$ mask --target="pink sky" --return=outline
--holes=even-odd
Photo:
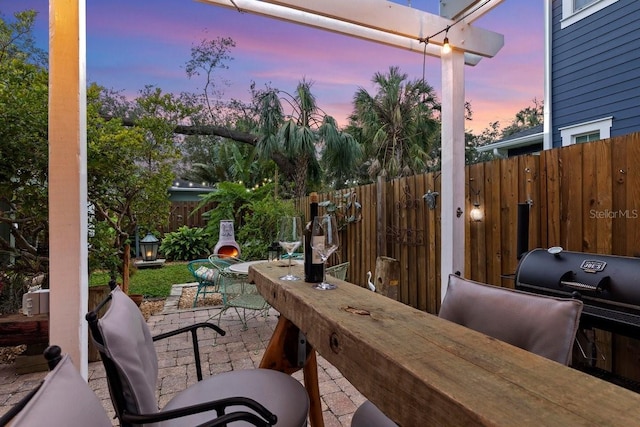
[[[352,107],[352,97],[360,86],[374,94],[371,79],[376,72],[386,72],[390,66],[397,66],[413,80],[422,78],[423,58],[420,54],[311,28],[188,0],[89,0],[87,4],[87,70],[89,80],[134,96],[147,84],[155,85],[168,92],[198,92],[205,82],[197,79],[188,80],[183,67],[190,56],[190,47],[205,38],[231,37],[236,43],[228,69],[217,74],[232,84],[225,91],[225,97],[247,100],[249,84],[253,79],[260,88],[266,84],[291,93],[302,78],[314,81],[313,91],[321,108],[344,125]],[[466,123],[467,130],[478,134],[493,121],[499,121],[503,127],[508,125],[518,111],[533,104],[533,99],[543,100],[543,1],[505,1],[473,25],[505,35],[505,45],[495,58],[485,58],[475,67],[465,67],[465,95],[473,110],[473,121]],[[32,8],[40,12],[37,22],[36,35],[42,48],[47,46],[48,0],[0,0],[0,10],[6,20],[14,11]],[[440,60],[427,56],[425,79],[440,94]],[[438,1],[434,0],[412,0],[410,6],[437,14]]]

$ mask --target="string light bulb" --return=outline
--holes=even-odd
[[[445,32],[445,36],[443,40],[443,46],[442,44],[441,54],[449,54],[452,49],[449,43],[448,34],[448,30],[453,26],[463,21],[468,17],[474,14],[483,7],[489,3],[490,3],[494,0],[486,0],[483,2],[468,2],[471,3],[481,3],[464,15],[460,17],[454,22],[447,26],[446,28],[439,31],[428,37],[424,38],[418,38],[417,40],[422,43],[425,43],[425,55],[426,53],[426,46],[428,43],[430,38],[432,38],[444,32]]]
[[[448,37],[445,37],[444,39],[444,43],[442,47],[442,53],[445,54],[449,54],[451,51],[451,47],[449,43]]]
[[[447,27],[446,30],[442,48],[442,54],[449,54],[451,51],[451,47],[449,43],[448,34],[449,27]]]

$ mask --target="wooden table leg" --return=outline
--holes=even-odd
[[[280,315],[278,322],[261,361],[259,367],[277,370],[289,374],[296,372],[301,369],[297,364],[298,337],[299,330],[292,322]],[[319,391],[317,365],[316,352],[312,347],[307,346],[307,357],[303,366],[304,384],[310,399],[310,405],[309,418],[311,427],[324,427]]]
[[[322,413],[322,408],[320,400],[320,396],[318,380],[318,376],[316,352],[312,349],[303,368],[304,379],[305,387],[309,396],[310,402],[310,406],[309,415],[311,427],[315,427],[318,426],[323,427],[324,423]]]

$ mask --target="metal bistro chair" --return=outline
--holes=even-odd
[[[441,306],[439,317],[446,319],[557,362],[568,365],[571,360],[572,349],[578,327],[583,305],[582,301],[548,297],[492,286],[450,275],[447,292]],[[397,425],[382,413],[372,402],[366,401],[354,412],[351,427],[392,427]]]
[[[187,268],[198,283],[197,290],[193,303],[193,307],[196,307],[199,296],[206,298],[206,294],[215,294],[219,293],[218,270],[214,268],[212,268],[209,259],[198,259],[190,261],[187,265]]]
[[[217,314],[219,324],[222,316],[228,309],[233,308],[242,323],[243,330],[247,329],[247,322],[251,317],[247,315],[247,310],[252,311],[257,315],[261,315],[266,318],[270,307],[264,298],[258,292],[256,286],[247,282],[248,275],[241,273],[237,273],[230,270],[231,265],[240,263],[244,261],[229,256],[211,255],[208,260],[218,269],[219,279],[219,284],[218,289],[222,296],[223,307]]]
[[[309,405],[308,395],[301,383],[285,373],[267,369],[250,369],[225,372],[203,379],[197,330],[206,328],[211,329],[223,336],[225,332],[217,326],[210,323],[199,323],[152,337],[138,306],[116,286],[107,297],[92,311],[86,315],[94,342],[100,353],[107,377],[111,399],[121,426],[126,427],[151,423],[155,426],[200,426],[209,425],[232,413],[224,414],[226,410],[251,413],[260,421],[257,425],[269,425],[297,427],[306,425]],[[154,342],[190,331],[198,382],[177,393],[160,411],[156,397],[158,370],[158,362]],[[99,319],[97,313],[108,304],[105,313]]]
[[[330,275],[341,280],[346,280],[346,278],[349,266],[350,266],[350,262],[346,262],[335,265],[326,268],[326,274]]]

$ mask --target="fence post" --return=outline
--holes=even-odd
[[[376,227],[377,231],[376,242],[376,255],[381,256],[387,256],[386,231],[386,183],[384,177],[378,176],[376,187],[376,196],[377,200],[376,207]]]

